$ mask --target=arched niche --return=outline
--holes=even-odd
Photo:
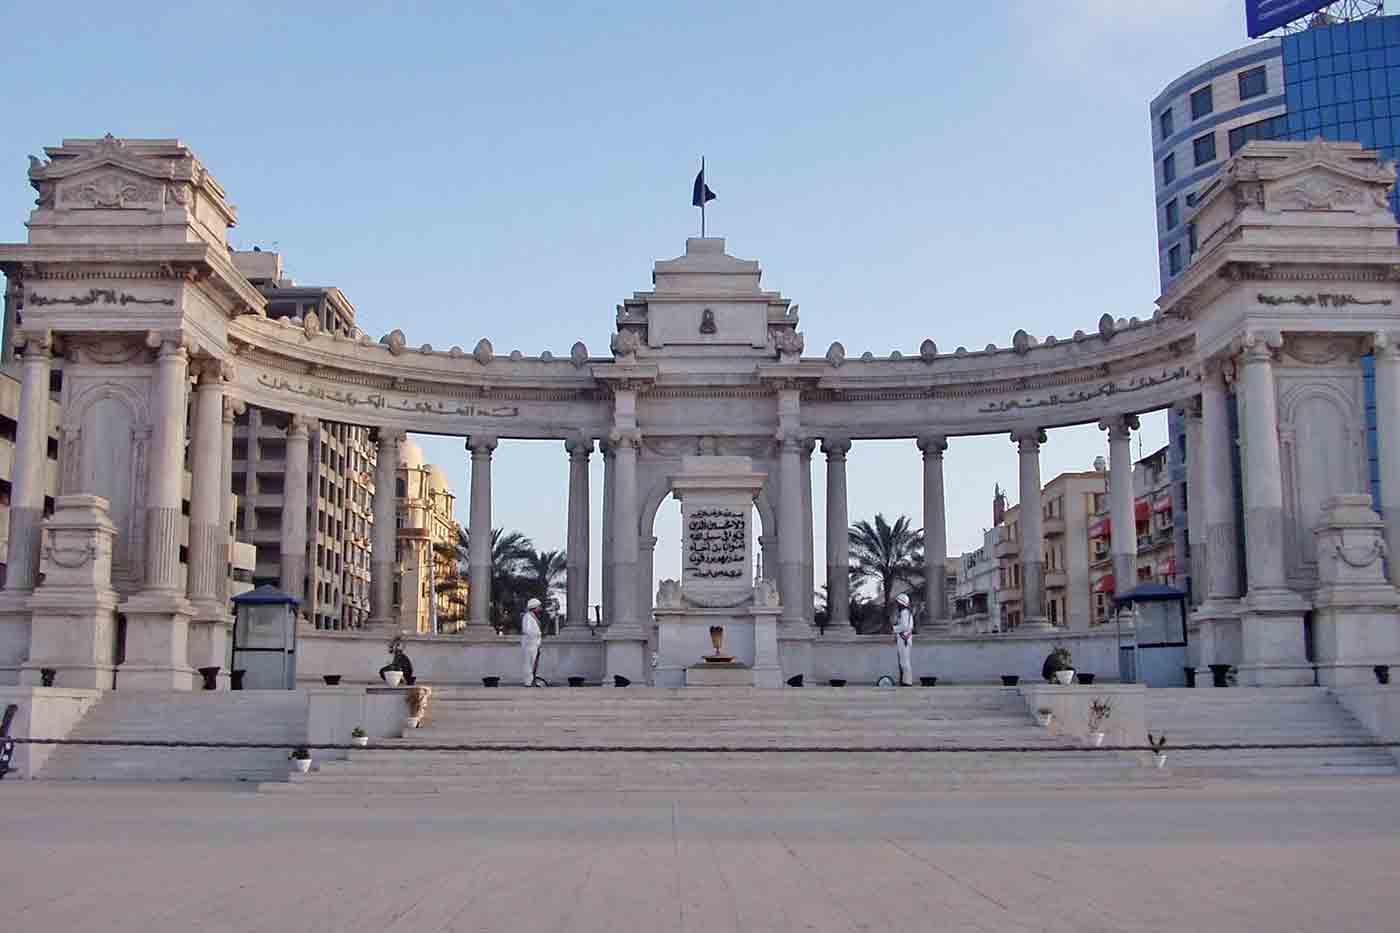
[[[1355,395],[1337,381],[1315,381],[1290,384],[1282,394],[1279,425],[1285,499],[1285,537],[1288,574],[1294,584],[1309,585],[1316,580],[1316,557],[1313,533],[1320,523],[1324,503],[1334,496],[1367,490],[1363,437],[1363,415]]]
[[[113,583],[121,589],[120,583],[139,584],[141,577],[140,557],[144,538],[144,518],[138,506],[144,481],[150,431],[145,397],[131,387],[113,382],[90,387],[73,400],[64,428],[64,455],[62,492],[102,496],[108,501],[111,519],[116,527],[112,567]]]

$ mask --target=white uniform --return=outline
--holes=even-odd
[[[912,612],[906,607],[899,607],[893,628],[896,645],[898,662],[900,669],[900,685],[913,686],[912,661],[912,639],[914,628]]]
[[[535,667],[541,644],[541,631],[538,621],[533,612],[527,610],[521,617],[521,645],[524,657],[524,671],[523,684],[528,687],[533,685],[535,676]]]

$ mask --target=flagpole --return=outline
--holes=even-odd
[[[706,202],[705,191],[707,183],[704,176],[705,166],[705,160],[702,154],[701,185],[701,191],[700,195],[702,218],[702,225],[701,238],[706,238],[706,225],[705,218]]]

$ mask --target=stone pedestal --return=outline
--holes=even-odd
[[[1370,495],[1337,496],[1324,502],[1321,524],[1314,532],[1318,561],[1319,585],[1314,597],[1313,631],[1318,680],[1324,686],[1360,686],[1374,683],[1373,665],[1400,663],[1400,591],[1388,582],[1385,572],[1384,524],[1372,509]]]
[[[1209,600],[1193,611],[1190,617],[1191,624],[1196,627],[1195,640],[1197,655],[1196,675],[1198,684],[1210,684],[1210,668],[1211,664],[1227,664],[1238,667],[1242,657],[1240,610],[1238,600]]]
[[[111,558],[116,529],[109,516],[108,500],[92,495],[70,495],[57,498],[54,514],[43,523],[40,567],[44,581],[27,601],[32,615],[29,651],[19,678],[23,685],[40,686],[44,668],[55,670],[54,686],[82,689],[111,689],[114,685],[117,595],[111,586]]]
[[[1303,617],[1305,608],[1299,596],[1290,589],[1252,590],[1241,603],[1239,683],[1243,686],[1305,686],[1314,684],[1312,665],[1307,661]]]
[[[29,607],[30,592],[24,591],[7,591],[0,591],[0,686],[15,686],[19,684],[21,667],[29,654],[30,643],[31,613]]]
[[[781,687],[787,672],[779,661],[778,618],[781,610],[771,583],[762,580],[755,590],[757,598],[746,607],[721,609],[688,606],[674,596],[674,581],[663,581],[655,611],[658,634],[658,663],[654,672],[655,684],[662,687],[697,685],[719,686],[741,683],[746,686]],[[709,632],[712,625],[723,628],[722,653],[733,658],[731,665],[708,664],[704,658],[715,653]],[[697,679],[696,672],[703,669],[704,673]]]
[[[189,666],[195,670],[205,667],[219,667],[218,689],[230,689],[230,657],[232,634],[232,620],[220,620],[193,619],[189,625],[188,648]]]

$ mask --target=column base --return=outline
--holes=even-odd
[[[206,667],[218,667],[217,683],[220,690],[230,689],[230,681],[232,621],[226,617],[220,619],[196,618],[189,625],[189,666],[196,670]]]
[[[143,591],[122,602],[118,609],[126,618],[126,659],[119,667],[117,683],[121,688],[137,690],[175,690],[188,691],[193,689],[198,675],[189,665],[189,629],[193,608],[180,594],[160,591]]]
[[[1038,617],[1036,618],[1024,618],[1016,631],[1029,632],[1054,632],[1059,628],[1044,617]]]
[[[633,686],[644,686],[647,682],[648,663],[645,654],[646,634],[640,625],[619,623],[609,627],[603,637],[605,645],[605,665],[604,686],[611,686],[615,684],[614,677],[624,677]]]
[[[1211,674],[1209,668],[1211,664],[1222,664],[1239,665],[1242,656],[1240,610],[1238,600],[1218,600],[1204,602],[1192,612],[1190,619],[1197,629],[1196,643],[1198,652],[1196,674],[1199,683],[1210,683]]]
[[[778,661],[780,669],[777,673],[777,682],[771,686],[782,686],[795,675],[803,675],[804,682],[813,680],[815,673],[815,652],[814,645],[817,637],[815,629],[804,622],[800,624],[781,624],[777,626],[776,636]]]
[[[0,591],[0,686],[19,686],[21,668],[29,655],[30,645],[32,612],[27,604],[32,591]]]
[[[1285,588],[1251,590],[1241,602],[1241,651],[1237,679],[1245,686],[1305,686],[1315,684],[1314,670],[1307,658],[1303,620],[1305,605],[1297,594]]]
[[[36,590],[29,600],[32,616],[29,656],[24,663],[20,679],[21,685],[42,686],[42,672],[46,669],[56,672],[52,686],[80,689],[113,689],[117,638],[116,615],[117,597],[114,591],[56,585],[49,583]]]

